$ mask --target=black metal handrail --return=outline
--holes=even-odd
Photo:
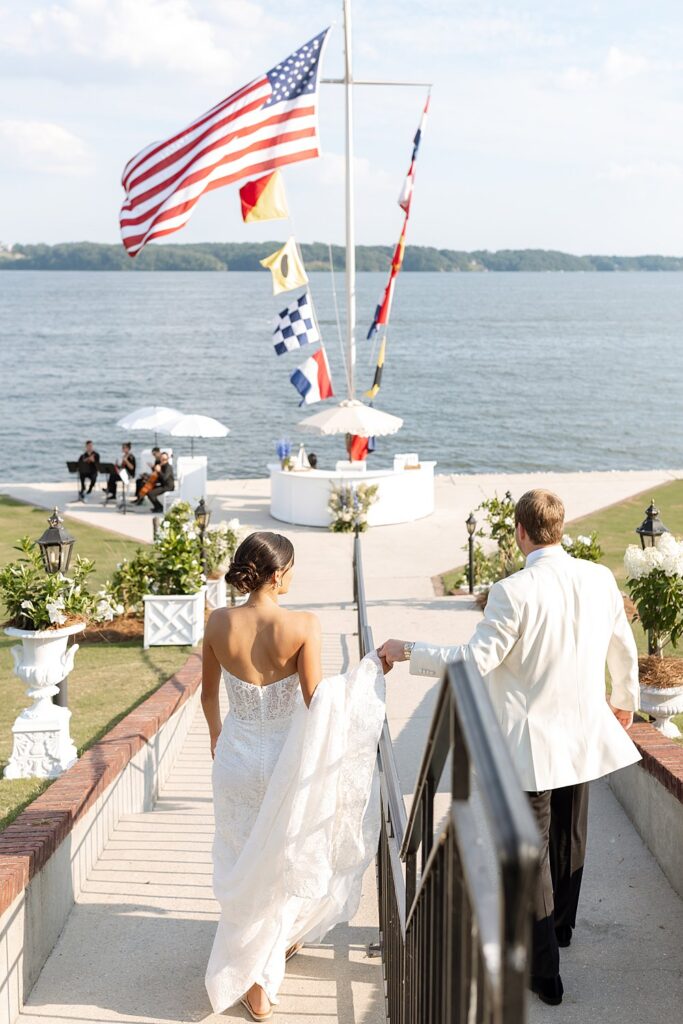
[[[442,682],[417,781],[410,816],[406,815],[388,724],[385,720],[378,751],[382,808],[382,825],[377,860],[381,951],[384,963],[387,1018],[394,1024],[434,1024],[475,1021],[490,1024],[521,1024],[525,1021],[529,959],[531,893],[538,868],[538,837],[531,810],[520,786],[486,690],[476,668],[462,660],[450,666]],[[357,606],[360,655],[365,656],[374,647],[367,614],[360,537],[354,541],[354,594]],[[497,890],[482,857],[482,824],[473,804],[473,771],[476,776],[495,861]],[[437,831],[434,827],[434,801],[449,755],[451,759],[450,807]]]

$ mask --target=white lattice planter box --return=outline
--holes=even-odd
[[[224,576],[215,579],[209,578],[206,584],[206,599],[207,607],[211,610],[227,606],[227,586]]]
[[[195,595],[145,595],[144,600],[144,647],[174,645],[181,646],[185,645],[194,646],[202,640],[204,632],[204,621],[206,597],[206,588],[202,587]]]

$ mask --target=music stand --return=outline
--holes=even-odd
[[[125,515],[127,511],[127,504],[126,500],[127,496],[127,484],[131,478],[129,472],[124,468],[120,468],[118,478],[122,485],[122,500],[119,506],[120,511]]]

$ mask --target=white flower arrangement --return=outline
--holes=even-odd
[[[363,533],[367,528],[367,517],[370,507],[377,499],[378,485],[358,484],[342,484],[337,487],[332,486],[328,507],[331,518],[330,527],[331,532],[353,532],[356,527]]]
[[[656,546],[649,546],[643,549],[634,544],[628,546],[624,558],[624,565],[628,578],[637,580],[649,575],[657,569],[661,569],[666,576],[671,577],[676,576],[683,577],[683,541],[678,541],[670,534],[664,534],[657,541]]]
[[[658,538],[655,545],[642,548],[629,544],[624,556],[624,565],[627,577],[627,587],[636,606],[638,617],[644,629],[649,632],[655,648],[660,654],[665,645],[670,642],[674,649],[683,634],[683,543],[667,533]]]

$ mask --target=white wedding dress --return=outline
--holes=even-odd
[[[264,687],[248,683],[222,670],[230,706],[216,747],[212,775],[216,832],[213,847],[213,885],[222,912],[204,979],[214,1012],[218,1013],[237,1002],[255,982],[262,986],[274,1004],[285,972],[285,951],[296,942],[317,941],[336,924],[352,917],[358,906],[362,876],[376,852],[380,824],[376,753],[385,713],[383,673],[375,654],[367,656],[353,672],[321,680],[307,709],[296,674]]]

